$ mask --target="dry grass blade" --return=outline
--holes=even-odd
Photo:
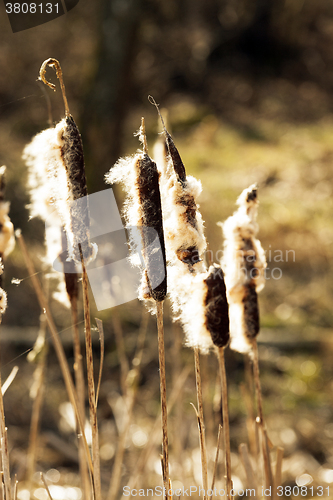
[[[95,392],[92,343],[89,299],[88,278],[84,262],[81,245],[79,245],[82,269],[82,283],[85,327],[86,353],[88,388],[89,410],[91,430],[92,430],[92,456],[94,475],[95,500],[101,500],[100,462],[98,425],[97,418],[97,412]]]
[[[118,313],[114,310],[112,314],[112,323],[115,335],[115,338],[117,347],[117,351],[120,363],[121,375],[121,386],[123,395],[126,395],[127,386],[126,381],[129,370],[129,366],[128,361],[125,350],[124,340],[123,333],[120,320]]]
[[[16,500],[17,500],[18,482],[17,477],[17,476],[15,473],[14,486],[13,499]]]
[[[10,386],[15,378],[19,368],[18,366],[14,366],[6,380],[3,384],[1,388],[2,395],[4,395],[7,390]]]
[[[41,481],[42,481],[46,491],[49,498],[49,500],[53,500],[53,499],[50,492],[49,488],[44,477],[43,473],[42,472],[40,473]]]
[[[3,472],[3,480],[6,500],[11,500],[12,497],[11,492],[11,484],[9,462],[8,444],[7,437],[7,429],[5,425],[5,419],[3,401],[2,394],[0,390],[0,417],[1,421],[0,425],[1,451],[2,464]],[[0,376],[0,386],[1,384],[1,374]]]
[[[27,250],[23,237],[19,231],[16,231],[16,237],[19,242],[26,266],[34,287],[40,306],[46,317],[51,334],[55,351],[58,358],[68,395],[75,412],[76,417],[78,420],[81,434],[84,442],[87,462],[92,478],[93,476],[93,467],[87,442],[85,437],[84,428],[84,424],[80,415],[77,397],[72,379],[65,354],[49,309],[48,304],[40,283],[37,277],[35,269]]]
[[[254,489],[254,491],[257,491],[256,487],[256,483],[255,476],[251,463],[248,448],[246,444],[242,443],[239,447],[239,452],[241,461],[243,465],[246,475],[247,481],[247,485],[250,489]],[[253,497],[256,498],[256,495]]]
[[[197,401],[198,403],[198,410],[197,414],[198,420],[200,443],[201,456],[202,470],[202,477],[204,493],[204,500],[207,498],[208,482],[207,450],[206,447],[205,429],[204,420],[203,410],[202,393],[202,389],[200,368],[199,349],[194,347],[195,372],[196,382]]]
[[[218,465],[219,454],[221,443],[222,431],[222,427],[220,423],[219,425],[217,442],[217,446],[214,464],[213,476],[212,480],[211,491],[213,492],[215,486],[216,477],[217,473],[217,469]],[[209,499],[211,499],[213,495],[213,493],[209,496]]]
[[[100,388],[101,383],[102,373],[104,361],[104,351],[105,353],[104,344],[104,332],[103,325],[102,321],[97,318],[95,318],[95,319],[99,334],[100,346],[100,363],[98,380],[96,392],[96,407],[97,407]]]

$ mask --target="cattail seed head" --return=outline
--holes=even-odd
[[[226,294],[226,289],[224,279],[224,275],[221,267],[215,264],[209,267],[208,276],[204,279],[207,289],[205,300],[205,316],[206,320],[205,324],[208,331],[210,332],[213,343],[218,347],[225,347],[229,341],[229,309]]]
[[[222,265],[224,270],[229,306],[231,342],[231,348],[239,352],[247,353],[251,352],[252,342],[259,332],[259,314],[257,294],[265,285],[265,273],[266,263],[265,254],[260,242],[256,237],[259,228],[256,220],[258,208],[257,187],[253,185],[243,191],[237,201],[239,209],[221,225],[225,237],[224,252]]]
[[[141,285],[138,297],[145,300],[150,299],[157,301],[163,301],[167,292],[166,265],[161,199],[159,187],[159,175],[156,164],[148,155],[143,121],[138,135],[144,147],[142,152],[140,151],[132,157],[119,160],[106,176],[106,182],[112,184],[116,182],[122,183],[127,194],[125,202],[124,213],[127,225],[130,229],[131,247],[133,257],[131,262],[135,265],[142,265],[136,259],[137,252],[143,256],[144,266]]]

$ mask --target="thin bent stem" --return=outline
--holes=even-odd
[[[157,316],[158,338],[159,367],[160,373],[160,388],[161,404],[162,426],[163,439],[162,444],[162,465],[163,483],[165,490],[165,498],[168,500],[169,480],[169,470],[168,447],[167,417],[167,409],[166,386],[165,361],[164,333],[163,318],[163,302],[156,301],[157,309]]]
[[[227,500],[232,500],[231,492],[232,488],[231,471],[231,464],[230,441],[229,418],[227,386],[227,381],[226,376],[224,354],[224,348],[220,347],[218,350],[218,354],[220,373],[221,384],[222,404],[222,421],[224,440],[225,462],[226,486],[227,496]]]
[[[207,452],[206,445],[205,430],[203,410],[202,393],[201,375],[200,368],[199,349],[194,347],[195,372],[196,382],[196,386],[198,409],[198,415],[200,435],[200,445],[201,455],[202,471],[202,475],[204,494],[204,500],[207,498],[208,482]]]
[[[35,290],[39,304],[46,317],[51,334],[55,351],[57,356],[62,373],[69,398],[75,412],[76,417],[79,423],[80,430],[84,444],[86,457],[90,473],[93,479],[93,467],[89,450],[84,431],[84,425],[79,411],[79,407],[76,393],[68,365],[64,350],[50,312],[48,304],[35,270],[34,266],[31,260],[26,247],[23,236],[17,230],[16,237],[19,242],[27,269]]]
[[[266,429],[263,415],[262,394],[260,380],[259,366],[258,349],[256,339],[254,339],[253,344],[253,363],[254,379],[255,383],[257,404],[258,414],[257,419],[259,426],[261,430],[262,448],[266,483],[266,488],[273,487],[273,479],[270,460],[268,442]]]
[[[101,500],[100,462],[99,447],[99,441],[97,415],[97,411],[95,393],[95,389],[93,365],[93,358],[91,330],[88,282],[88,278],[84,262],[81,245],[79,245],[82,269],[82,286],[83,294],[84,314],[85,328],[86,350],[87,373],[88,383],[88,389],[89,409],[90,421],[92,432],[92,455],[94,475],[95,500]]]

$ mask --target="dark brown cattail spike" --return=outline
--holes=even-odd
[[[148,96],[149,102],[155,106],[160,117],[163,127],[167,146],[169,154],[171,158],[178,182],[184,185],[186,181],[186,172],[185,168],[178,151],[171,136],[167,130],[164,123],[163,119],[158,106],[156,102],[152,96]]]
[[[143,155],[138,157],[136,162],[137,176],[137,189],[140,207],[142,228],[140,227],[141,236],[143,243],[143,256],[145,261],[147,282],[152,298],[157,301],[164,301],[167,291],[166,266],[166,261],[162,215],[161,200],[159,188],[159,174],[155,163],[144,151]],[[141,135],[145,137],[142,128]]]
[[[230,337],[229,332],[229,309],[226,294],[226,289],[224,281],[224,275],[221,267],[215,264],[209,267],[208,276],[205,280],[207,287],[207,292],[205,300],[205,307],[206,329],[210,332],[212,340],[215,346],[219,347],[226,347],[229,342]]]
[[[55,91],[56,89],[55,85],[47,81],[45,77],[46,71],[47,66],[54,67],[56,71],[56,75],[59,81],[61,88],[65,109],[65,113],[66,117],[70,115],[68,103],[65,91],[65,86],[63,81],[63,77],[61,67],[59,61],[53,58],[49,58],[43,62],[41,68],[40,67],[39,79],[45,84]]]
[[[244,305],[244,322],[246,326],[246,334],[249,339],[254,339],[258,334],[260,329],[259,318],[259,312],[257,292],[256,293],[255,285],[251,284],[245,286],[243,301]]]

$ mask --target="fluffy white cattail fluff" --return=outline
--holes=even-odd
[[[243,191],[237,201],[239,207],[237,211],[222,224],[221,224],[225,239],[222,265],[224,270],[229,306],[231,343],[230,347],[238,352],[247,353],[251,352],[252,341],[259,332],[259,318],[257,294],[265,285],[265,273],[266,263],[265,254],[260,242],[256,237],[258,230],[258,225],[256,221],[258,208],[257,191],[256,185],[252,185]]]
[[[130,230],[132,259],[132,264],[142,268],[142,280],[139,292],[139,299],[146,300],[163,301],[166,295],[166,264],[161,200],[159,186],[159,176],[156,164],[147,154],[147,147],[143,119],[139,134],[139,138],[143,145],[143,151],[139,151],[133,156],[121,159],[114,165],[106,176],[106,182],[110,184],[122,183],[127,195],[124,206],[124,214],[127,226]],[[137,255],[142,255],[143,262],[139,259]],[[157,242],[153,242],[157,235]]]
[[[6,311],[7,305],[7,295],[5,291],[1,288],[0,289],[0,323],[1,321],[1,315]],[[3,273],[3,266],[2,259],[0,259],[0,277]]]
[[[5,257],[11,253],[15,246],[14,228],[9,216],[10,203],[8,201],[4,201],[4,196],[5,182],[4,180],[6,168],[7,167],[3,166],[0,169],[0,255]]]
[[[187,176],[182,160],[172,138],[165,127],[162,117],[159,113],[164,129],[165,147],[161,148],[160,141],[155,149],[161,176],[161,189],[168,271],[169,294],[175,318],[181,321],[185,334],[185,344],[190,347],[199,348],[202,353],[207,353],[214,344],[219,347],[224,347],[229,342],[229,326],[228,307],[222,269],[217,266],[213,266],[207,271],[203,259],[203,255],[206,248],[206,240],[204,234],[204,225],[197,201],[202,189],[201,182],[191,176]],[[159,111],[154,99],[150,100],[156,107]]]
[[[168,266],[169,291],[175,316],[182,324],[185,334],[185,342],[186,346],[194,348],[199,348],[202,354],[207,354],[214,344],[218,347],[225,347],[229,341],[229,324],[228,307],[222,269],[216,265],[210,266],[209,271],[190,273],[185,265],[179,266]]]
[[[84,256],[87,261],[91,260],[96,256],[97,246],[89,243],[89,230],[88,207],[80,204],[81,214],[75,206],[74,201],[87,196],[84,173],[72,163],[72,169],[76,167],[76,172],[71,175],[69,164],[72,158],[70,148],[74,149],[75,153],[79,158],[79,162],[83,163],[83,153],[77,151],[81,141],[78,130],[72,117],[66,117],[55,126],[47,129],[36,135],[24,150],[23,157],[29,169],[28,185],[31,193],[31,216],[39,215],[45,221],[50,212],[48,207],[53,204],[61,219],[67,235],[70,258],[80,262],[78,243],[86,241],[84,245]],[[74,184],[71,177],[76,181]]]

